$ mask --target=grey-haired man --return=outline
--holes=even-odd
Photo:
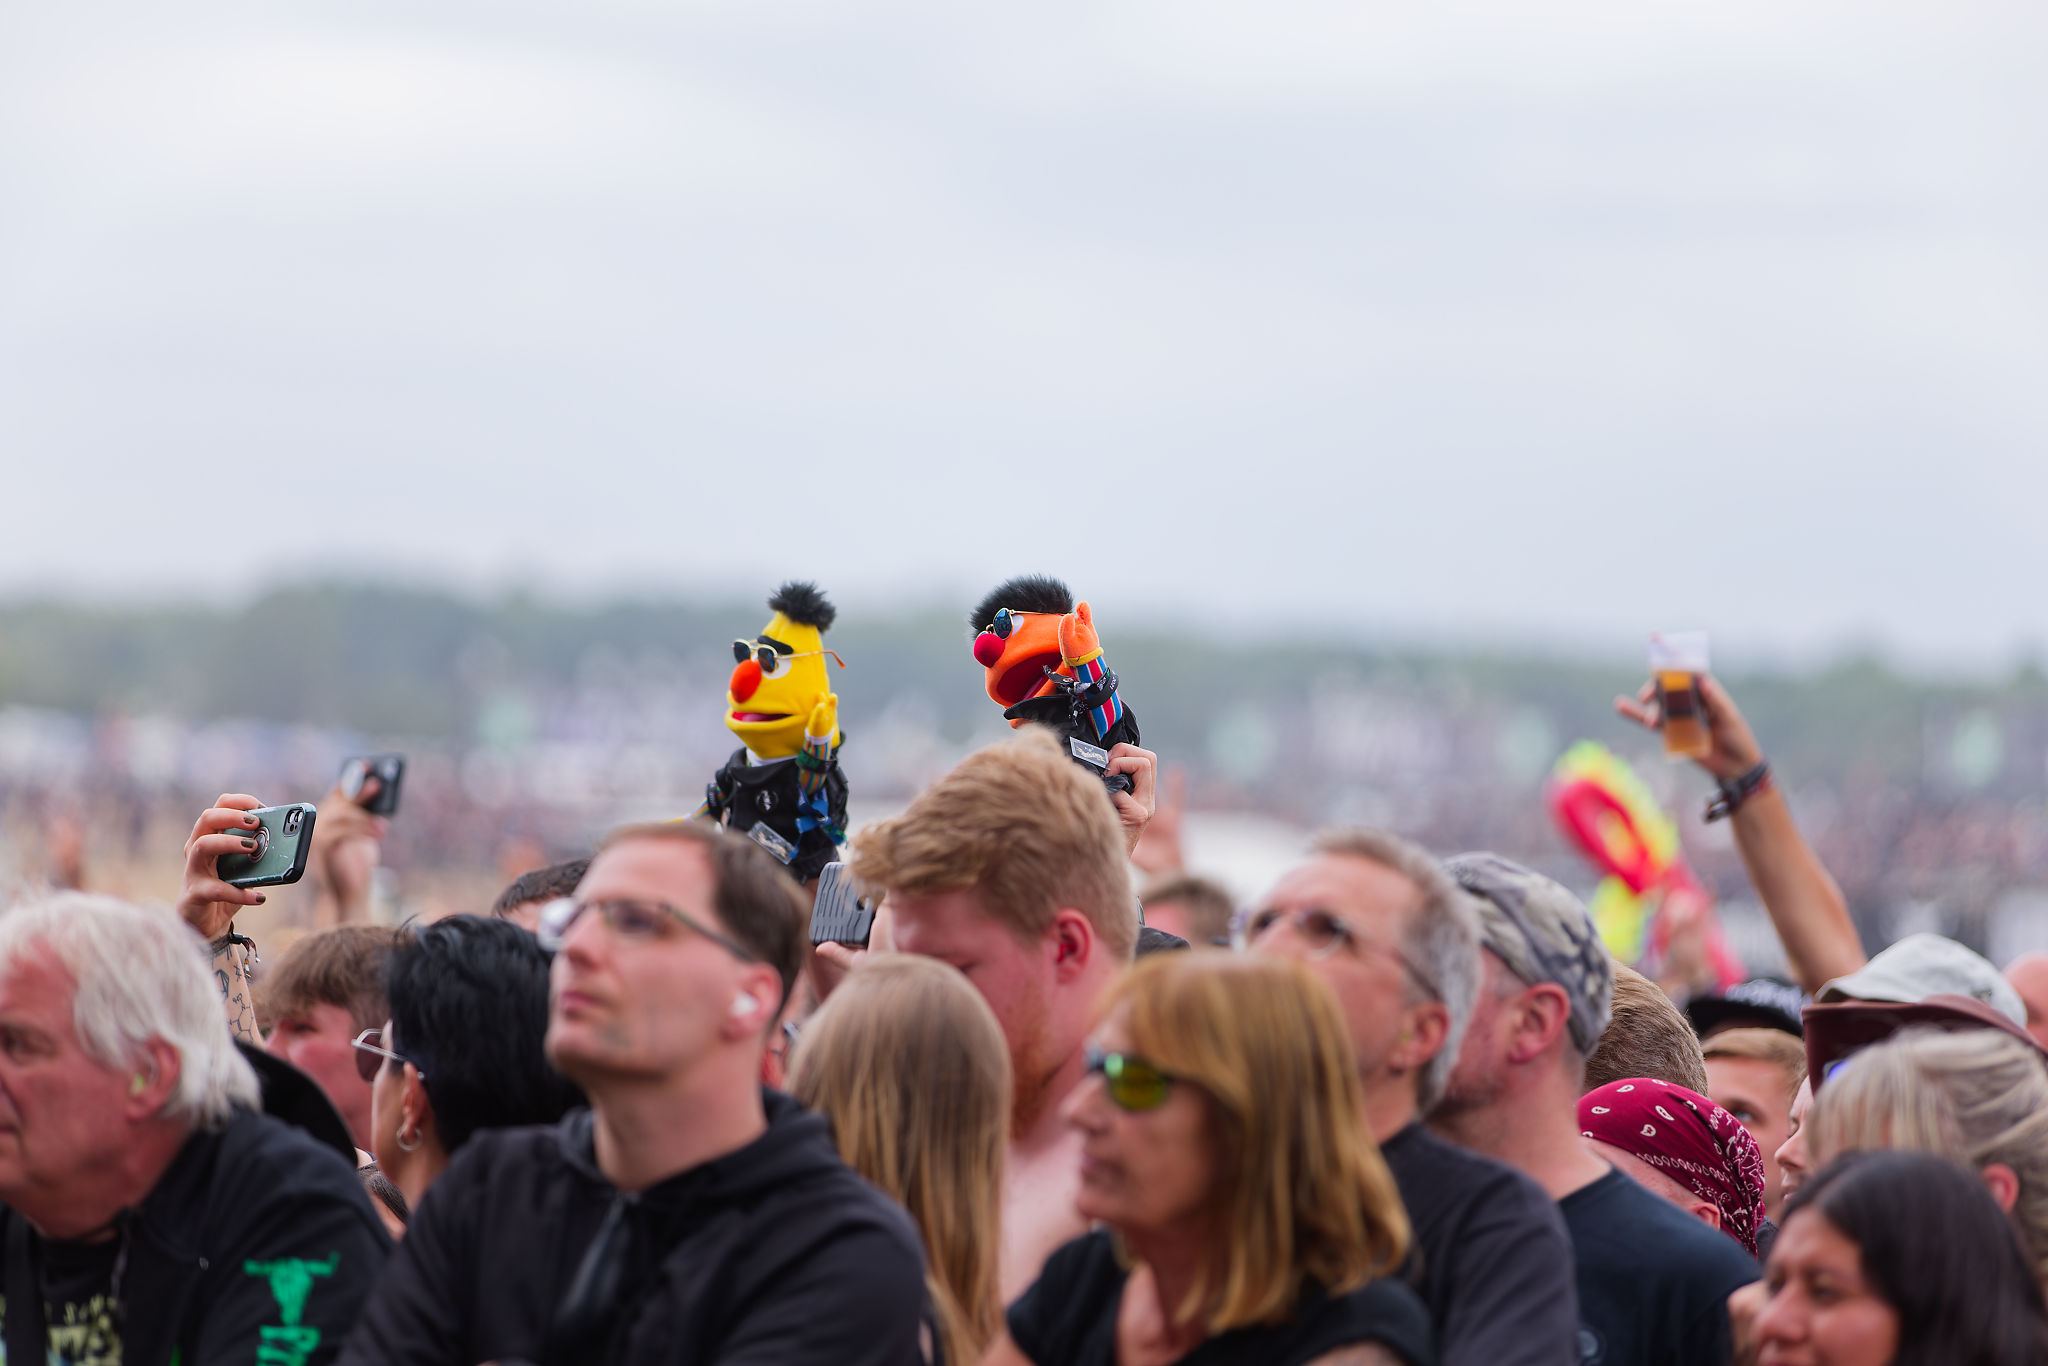
[[[1585,1063],[1609,1017],[1613,965],[1583,904],[1561,885],[1496,855],[1481,853],[1452,858],[1445,868],[1471,899],[1480,921],[1482,979],[1478,1000],[1447,1090],[1431,1121],[1447,1137],[1522,1170],[1557,1200],[1573,1239],[1580,1313],[1580,1360],[1584,1366],[1718,1366],[1730,1357],[1727,1296],[1759,1275],[1756,1266],[1732,1241],[1680,1212],[1605,1163],[1582,1141],[1576,1110]]]
[[[1366,1122],[1395,1178],[1416,1235],[1411,1279],[1430,1310],[1442,1366],[1566,1366],[1577,1359],[1578,1322],[1568,1234],[1547,1192],[1511,1167],[1442,1140],[1420,1122],[1448,1079],[1477,991],[1479,956],[1476,912],[1427,851],[1385,832],[1361,829],[1333,833],[1318,840],[1314,857],[1285,874],[1242,926],[1241,937],[1254,952],[1298,958],[1335,992],[1357,1056]]]

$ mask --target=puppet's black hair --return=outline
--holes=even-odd
[[[813,627],[821,632],[828,630],[836,619],[836,610],[813,581],[787,581],[771,596],[767,604],[772,611],[779,612],[793,623]]]
[[[1019,575],[1000,584],[982,599],[970,616],[970,631],[978,634],[992,622],[997,611],[1006,608],[1016,611],[1058,614],[1062,615],[1074,609],[1072,595],[1067,585],[1058,579],[1043,575]]]

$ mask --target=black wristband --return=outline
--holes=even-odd
[[[235,946],[246,946],[254,950],[254,941],[246,936],[236,933],[231,926],[227,933],[209,942],[210,952],[214,956]]]
[[[1768,760],[1760,760],[1756,765],[1731,781],[1718,782],[1718,794],[1708,801],[1703,817],[1706,822],[1714,822],[1732,815],[1755,793],[1771,785],[1772,775]]]

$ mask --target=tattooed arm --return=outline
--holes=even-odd
[[[200,816],[187,842],[183,886],[178,904],[179,913],[189,926],[212,946],[212,972],[222,995],[224,1014],[234,1035],[260,1047],[262,1040],[257,1025],[248,970],[250,954],[246,945],[231,942],[234,915],[244,906],[261,904],[265,899],[262,893],[229,885],[218,877],[217,860],[223,854],[252,850],[256,845],[244,835],[257,823],[247,813],[262,806],[256,798],[239,794],[226,794]]]

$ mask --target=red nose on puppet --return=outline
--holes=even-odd
[[[984,631],[975,638],[972,649],[975,660],[985,669],[991,667],[1001,658],[1005,646],[1003,640],[990,631]]]
[[[736,666],[730,680],[730,692],[736,701],[745,702],[758,690],[762,680],[762,670],[756,661],[749,659]]]

